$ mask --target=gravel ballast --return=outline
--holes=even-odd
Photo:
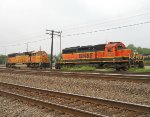
[[[52,90],[60,91],[64,92],[80,94],[84,95],[97,97],[102,98],[111,99],[116,100],[129,102],[134,103],[150,105],[150,84],[148,83],[139,83],[120,81],[112,81],[96,79],[77,78],[73,77],[68,78],[62,77],[58,77],[54,76],[54,77],[45,76],[27,75],[7,73],[0,73],[0,81],[11,83],[19,84],[24,85],[35,87]]]
[[[62,112],[51,110],[53,109],[47,109],[43,107],[38,106],[34,104],[29,104],[28,102],[19,100],[12,97],[8,97],[6,96],[0,95],[0,117],[71,117],[68,115],[60,113]]]

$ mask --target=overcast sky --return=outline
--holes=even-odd
[[[50,36],[45,34],[47,29],[58,31],[62,31],[62,48],[77,46],[89,45],[100,44],[105,43],[111,41],[119,41],[123,42],[127,45],[131,43],[137,46],[145,47],[150,48],[150,23],[120,28],[113,30],[106,30],[107,29],[146,22],[150,21],[150,0],[0,0],[0,54],[5,54],[6,49],[6,54],[26,51],[26,44],[24,43],[31,42],[35,43],[28,43],[29,51],[35,50],[39,50],[40,47],[47,52],[50,53],[50,49],[51,43]],[[60,52],[59,43],[59,37],[55,36],[54,41],[54,53],[56,54]],[[82,35],[66,36],[66,35],[82,33],[87,32],[92,32],[96,30],[104,30],[106,31],[101,31]],[[43,41],[37,41],[41,39]]]

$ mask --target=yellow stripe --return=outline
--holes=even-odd
[[[65,63],[63,64],[68,63],[83,63],[96,62],[128,62],[128,60],[114,61],[116,60],[112,61],[87,61],[83,62],[79,61],[80,62],[76,61],[78,62],[58,62],[61,63]]]
[[[83,58],[71,59],[72,60],[81,60],[94,59],[103,59],[108,58],[112,58],[112,59],[125,57],[130,57],[128,56],[118,56],[116,57],[107,57],[95,58]],[[71,60],[69,59],[64,59],[67,60]]]

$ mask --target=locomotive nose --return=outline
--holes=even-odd
[[[42,55],[42,61],[46,63],[47,61],[48,63],[48,56],[46,55]]]

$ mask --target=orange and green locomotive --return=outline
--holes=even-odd
[[[48,54],[44,51],[38,51],[36,52],[28,52],[18,53],[8,54],[8,57],[6,67],[12,68],[17,66],[18,65],[26,65],[27,67],[34,68],[45,68],[49,67],[50,62],[49,64]]]
[[[116,68],[114,69],[118,70],[122,69],[125,70],[131,67],[132,66],[137,66],[142,68],[144,67],[143,56],[138,54],[135,54],[132,49],[127,49],[125,45],[121,42],[110,42],[107,44],[103,44],[87,46],[81,46],[66,48],[62,50],[62,60],[56,63],[55,67],[57,68],[55,69],[59,69],[64,66],[68,66],[83,65],[93,65],[97,67],[108,68],[106,67]]]

